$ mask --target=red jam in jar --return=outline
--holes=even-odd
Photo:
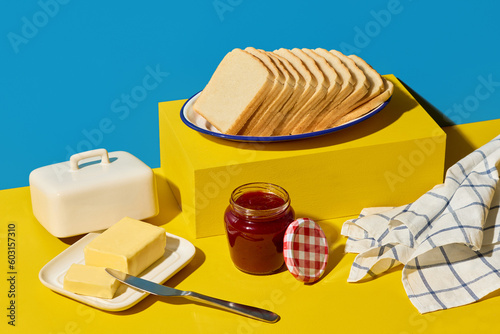
[[[245,272],[253,274],[269,274],[277,271],[284,265],[283,248],[283,237],[288,226],[294,219],[294,211],[290,205],[290,199],[288,193],[282,188],[276,185],[268,183],[249,183],[241,186],[234,190],[231,196],[229,205],[225,212],[225,223],[231,258],[236,267]]]

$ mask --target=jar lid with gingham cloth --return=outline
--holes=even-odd
[[[286,265],[288,269],[296,279],[305,283],[311,283],[317,281],[323,274],[327,264],[329,252],[327,239],[321,227],[312,220],[308,218],[299,218],[291,223],[286,230],[284,238],[284,245],[283,252]]]

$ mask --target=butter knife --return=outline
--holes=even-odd
[[[112,276],[121,282],[127,285],[148,293],[161,296],[184,297],[191,300],[200,301],[212,306],[215,306],[225,310],[233,312],[241,315],[271,323],[277,322],[280,318],[276,313],[259,308],[227,301],[211,297],[194,292],[180,290],[162,285],[140,278],[130,275],[114,269],[106,268],[105,271]]]

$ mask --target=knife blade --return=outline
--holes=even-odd
[[[247,305],[231,302],[224,300],[211,297],[191,291],[184,291],[162,285],[109,268],[105,268],[106,272],[124,284],[145,292],[161,296],[174,297],[184,297],[191,300],[200,301],[209,305],[213,306],[255,319],[271,323],[277,322],[280,318],[276,313],[259,308]]]

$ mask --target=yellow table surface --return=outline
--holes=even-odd
[[[38,223],[32,214],[28,187],[0,191],[0,220],[2,227],[0,238],[2,276],[0,285],[1,333],[146,333],[308,333],[312,332],[339,333],[448,333],[485,332],[497,327],[497,315],[500,308],[500,292],[491,294],[479,302],[458,308],[420,315],[407,298],[401,282],[401,267],[375,279],[361,283],[346,283],[354,254],[344,254],[345,238],[338,233],[345,218],[320,222],[330,243],[330,260],[325,274],[319,282],[309,285],[298,282],[286,271],[267,276],[255,276],[242,273],[233,266],[229,257],[225,236],[194,239],[186,232],[185,223],[167,185],[157,169],[161,208],[160,215],[148,221],[164,227],[166,231],[188,239],[197,248],[194,260],[164,284],[181,289],[195,291],[224,299],[270,309],[282,316],[277,324],[268,324],[180,298],[149,296],[128,310],[117,312],[102,311],[80,303],[54,292],[42,285],[38,278],[39,271],[45,264],[80,238],[59,239],[52,236]],[[446,168],[500,133],[500,119],[445,128],[447,135]],[[13,221],[16,225],[16,282],[15,291],[16,313],[15,326],[8,325],[9,292],[10,288],[7,245],[8,225]]]

